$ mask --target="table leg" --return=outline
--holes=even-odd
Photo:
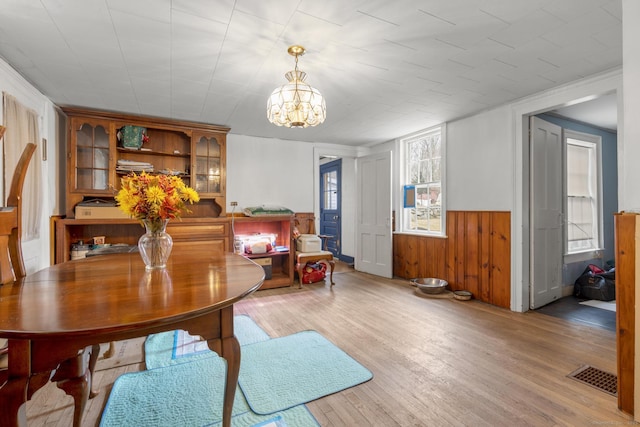
[[[99,394],[99,391],[94,389],[93,384],[94,375],[95,369],[99,355],[100,351],[100,345],[96,344],[91,347],[91,355],[89,361],[89,366],[88,366],[90,377],[90,390],[89,398],[92,398]]]
[[[230,427],[234,399],[238,381],[240,366],[240,346],[238,341],[235,336],[233,336],[221,339],[222,352],[222,356],[227,362],[227,371],[224,395],[223,418],[222,423],[223,427]]]
[[[109,344],[109,348],[105,351],[104,356],[105,359],[109,358],[115,355],[116,348],[115,346],[115,342],[113,341],[112,340]]]
[[[31,360],[32,352],[32,344],[30,340],[18,340],[8,339],[8,365],[7,370],[0,375],[0,400],[3,409],[0,412],[0,426],[15,426],[26,425],[26,402],[29,396],[30,378],[32,374]]]
[[[0,425],[9,427],[26,425],[26,418],[25,414],[27,389],[28,385],[28,378],[9,378],[7,382],[0,386],[0,402],[2,402],[3,409],[0,413]]]
[[[100,349],[98,344],[88,347],[75,357],[64,361],[51,379],[56,382],[57,387],[63,390],[74,399],[74,419],[73,423],[74,427],[80,427],[85,407],[89,397],[93,397],[97,394],[92,391],[93,372],[95,367]]]

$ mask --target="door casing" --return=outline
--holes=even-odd
[[[320,165],[320,228],[319,226],[320,235],[329,236],[326,240],[327,250],[331,251],[335,257],[339,259],[341,254],[340,248],[341,236],[341,207],[342,203],[341,190],[341,169],[342,163],[341,158],[327,163]],[[325,206],[325,193],[328,191],[335,191],[336,203],[335,208]],[[326,182],[325,175],[335,173],[336,181],[336,185],[335,189],[327,189],[325,186]]]

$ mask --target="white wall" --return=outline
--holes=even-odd
[[[267,205],[277,205],[284,206],[296,212],[314,212],[314,173],[314,145],[310,143],[228,134],[227,139],[227,204],[237,200],[239,209],[250,206]],[[226,211],[231,211],[229,204]]]
[[[448,210],[477,210],[510,211],[513,206],[513,165],[512,158],[513,148],[511,122],[511,112],[509,106],[503,106],[469,118],[447,123],[446,130],[447,145],[446,150],[446,205]]]
[[[640,28],[637,24],[640,20],[640,3],[636,0],[622,0],[623,12],[623,100],[624,110],[621,130],[626,142],[622,150],[619,149],[618,161],[619,167],[619,204],[620,210],[635,211],[640,212],[640,192],[638,188],[640,181],[640,168],[638,164],[640,160],[640,106]],[[636,307],[635,324],[634,379],[634,420],[640,420],[640,318]],[[636,263],[635,299],[637,308],[640,300],[639,268]]]
[[[247,136],[230,133],[227,138],[227,212],[231,212],[230,202],[238,201],[237,211],[249,206],[264,205],[280,205],[297,212],[313,212],[316,217],[316,229],[319,229],[319,160],[321,155],[336,155],[342,158],[342,254],[355,257],[355,157],[364,150],[362,148],[339,146],[332,144],[303,142]]]
[[[511,309],[515,311],[527,311],[529,306],[528,251],[528,194],[524,188],[525,176],[527,172],[527,154],[526,141],[523,137],[523,116],[534,114],[592,96],[600,95],[620,89],[621,75],[620,69],[585,79],[525,98],[513,103],[480,113],[476,115],[447,124],[447,148],[446,161],[447,193],[446,208],[452,210],[502,210],[511,212],[512,258],[512,270]]]
[[[638,24],[640,20],[640,3],[636,0],[623,0],[623,87],[624,121],[622,129],[626,143],[623,150],[619,150],[618,160],[619,164],[619,179],[620,185],[619,204],[620,210],[640,212],[640,193],[638,189],[640,185],[640,88],[640,28]]]
[[[527,157],[526,141],[523,137],[523,117],[545,111],[583,99],[616,91],[621,94],[622,70],[614,70],[525,98],[513,103],[482,112],[473,116],[447,123],[446,128],[446,173],[445,206],[447,210],[494,210],[511,212],[512,258],[512,270],[511,309],[515,311],[526,311],[529,307],[528,258],[528,195],[524,189]],[[387,142],[376,147],[372,147],[372,151],[392,149],[394,158],[394,167],[399,167],[398,145]],[[400,206],[402,196],[399,180],[394,172],[394,206]],[[635,158],[640,158],[640,144],[636,144],[638,151]],[[619,147],[624,143],[620,134],[618,140]],[[636,192],[638,204],[640,208],[640,192]],[[640,175],[640,169],[636,167],[636,173]],[[627,159],[628,164],[636,163]],[[640,182],[639,176],[634,182]]]
[[[5,92],[13,96],[26,107],[32,109],[40,115],[40,138],[47,138],[47,161],[42,160],[42,143],[38,142],[38,147],[31,161],[31,165],[41,161],[43,183],[38,186],[42,189],[42,216],[39,231],[40,238],[27,241],[23,241],[23,256],[27,273],[31,273],[48,266],[50,262],[49,249],[50,245],[49,218],[52,214],[55,207],[59,189],[51,185],[57,181],[58,160],[56,154],[55,116],[53,104],[43,94],[38,91],[5,62],[0,58],[0,91]],[[3,120],[3,105],[0,105],[0,120]],[[6,204],[6,195],[2,194],[2,205]],[[4,173],[0,164],[0,173]]]

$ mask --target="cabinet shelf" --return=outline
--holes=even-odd
[[[234,217],[234,227],[236,235],[271,234],[276,235],[276,245],[291,248],[292,242],[291,235],[293,216],[281,215],[283,216],[263,217]],[[272,278],[266,279],[260,289],[267,289],[288,286],[292,285],[294,276],[294,270],[293,266],[294,258],[290,250],[286,251],[272,251],[259,254],[242,254],[247,258],[251,259],[266,258],[270,258],[271,262]]]
[[[290,255],[290,251],[272,251],[268,252],[259,254],[248,254],[246,253],[242,255],[249,259],[260,258],[273,257],[282,256],[286,256]]]
[[[143,172],[141,171],[130,171],[116,170],[116,174],[121,176],[125,176],[132,172],[134,172],[139,175]],[[171,175],[169,174],[163,173],[159,171],[155,170],[153,171],[145,172],[152,175]],[[189,174],[179,174],[175,176],[179,176],[181,178],[189,178],[192,176]]]
[[[190,153],[172,153],[156,151],[138,150],[129,149],[120,147],[117,147],[117,151],[120,153],[125,153],[135,155],[145,155],[156,156],[169,157],[188,158],[192,157]]]

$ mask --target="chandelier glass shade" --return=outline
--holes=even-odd
[[[326,117],[326,107],[324,98],[319,91],[305,82],[306,73],[298,69],[298,57],[304,54],[305,50],[302,46],[291,46],[288,50],[289,54],[295,57],[295,69],[286,73],[287,83],[275,89],[268,100],[267,113],[268,120],[275,125],[298,128],[305,128],[323,123]]]

